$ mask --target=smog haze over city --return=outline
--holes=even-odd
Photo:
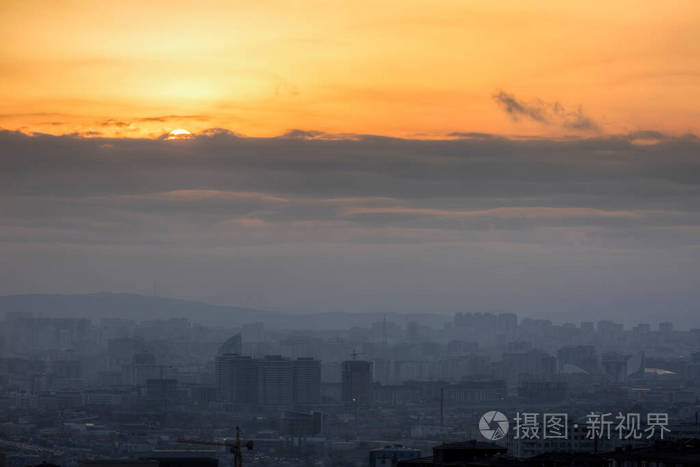
[[[411,1],[362,2],[22,1],[0,1],[0,406],[0,467],[52,464],[64,466],[314,465],[318,466],[503,465],[618,465],[634,462],[700,461],[700,6],[697,2]],[[521,426],[533,421],[532,414],[542,416],[541,438]],[[559,437],[545,437],[554,426],[564,428]],[[637,415],[643,436],[631,429]]]

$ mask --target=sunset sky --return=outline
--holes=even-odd
[[[383,2],[201,1],[5,1],[0,1],[0,294],[116,292],[151,293],[155,281],[161,295],[283,311],[512,311],[576,321],[612,317],[630,322],[678,317],[700,327],[700,137],[700,1],[387,1]]]
[[[625,133],[649,129],[675,134],[700,131],[700,4],[696,1],[501,1],[497,2],[455,1],[318,2],[288,1],[107,1],[103,2],[7,0],[0,3],[0,128],[55,134],[79,133],[85,136],[154,137],[179,127],[195,132],[216,127],[251,136],[275,136],[292,129],[423,138],[443,137],[453,132],[482,132],[509,135],[582,136]],[[541,120],[507,114],[494,96],[503,91],[523,104],[543,108],[548,115]],[[588,125],[572,125],[572,121],[584,115]]]

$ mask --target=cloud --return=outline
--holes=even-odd
[[[214,201],[221,200],[225,201],[230,200],[258,200],[263,202],[278,203],[284,203],[288,201],[286,198],[268,195],[264,193],[240,192],[217,190],[186,189],[135,195],[122,195],[119,199],[130,200],[151,200],[181,202],[193,202]]]
[[[335,140],[356,140],[362,137],[361,135],[347,134],[336,134],[313,130],[292,129],[286,132],[282,136],[282,138],[305,140],[326,140],[330,141]]]
[[[650,306],[649,296],[660,303],[682,306],[700,301],[696,280],[700,270],[700,139],[690,135],[675,137],[650,130],[626,135],[560,140],[522,140],[467,134],[443,140],[415,140],[354,135],[347,138],[313,131],[310,138],[251,138],[213,129],[185,142],[145,139],[36,135],[0,131],[0,293],[39,291],[139,290],[157,277],[180,295],[240,304],[240,294],[259,293],[280,309],[322,310],[341,302],[345,308],[383,309],[387,303],[416,311],[427,308],[457,311],[464,308],[549,309],[580,313],[582,307],[604,307],[606,316],[626,305],[632,313]]]
[[[582,107],[580,106],[574,111],[567,111],[562,108],[561,112],[559,115],[562,119],[562,125],[566,128],[578,130],[599,130],[598,124],[591,118],[583,113]]]
[[[44,241],[52,241],[52,228],[75,229],[76,238],[98,243],[115,237],[121,242],[141,242],[182,225],[218,225],[239,218],[264,220],[264,228],[275,229],[280,241],[286,241],[284,230],[301,221],[331,225],[337,222],[367,230],[414,228],[461,232],[466,235],[489,228],[517,232],[531,240],[524,232],[563,227],[595,227],[600,244],[618,245],[617,232],[624,231],[649,243],[654,236],[641,237],[641,230],[698,225],[700,216],[700,140],[665,136],[652,145],[638,145],[637,139],[663,136],[651,132],[578,140],[513,140],[485,135],[447,140],[411,140],[362,136],[328,138],[321,132],[301,133],[301,141],[286,135],[276,138],[250,138],[212,130],[181,144],[160,140],[138,139],[62,137],[0,132],[0,144],[4,153],[0,161],[0,193],[4,200],[4,226],[45,227]],[[97,219],[102,226],[121,226],[106,234],[95,227]],[[182,240],[196,242],[201,233]],[[663,233],[654,242],[663,246]]]
[[[633,132],[626,135],[627,140],[635,144],[643,145],[656,144],[663,141],[667,140],[668,136],[661,132],[656,131],[652,130],[641,130],[639,131]]]
[[[575,110],[570,110],[566,108],[558,102],[551,103],[538,99],[532,102],[527,102],[518,98],[512,94],[501,90],[494,94],[493,98],[497,105],[509,115],[513,121],[519,121],[522,119],[531,120],[546,125],[553,125],[569,129],[587,131],[595,131],[599,130],[599,125],[590,117],[583,113],[582,106],[578,106]]]
[[[104,127],[129,128],[134,128],[134,124],[141,123],[163,123],[171,121],[185,121],[189,120],[200,121],[207,121],[210,117],[206,115],[193,114],[191,115],[183,115],[171,114],[169,115],[162,115],[139,117],[121,120],[113,119],[108,119],[97,122],[98,125]]]
[[[237,133],[227,129],[223,128],[209,128],[199,132],[198,135],[201,137],[215,137],[219,136],[226,137],[242,137],[244,136]]]
[[[501,136],[496,135],[487,133],[475,132],[451,132],[446,136],[463,139],[486,140],[490,140],[502,138]]]
[[[108,119],[98,123],[100,126],[109,127],[113,126],[114,127],[120,127],[118,128],[128,127],[132,124],[131,123],[123,121],[112,119]]]
[[[165,122],[175,120],[190,120],[205,121],[210,118],[206,115],[193,114],[191,115],[185,115],[170,114],[170,115],[153,116],[141,117],[132,119],[137,122]]]
[[[246,217],[241,217],[236,219],[236,222],[243,226],[247,228],[258,228],[263,227],[267,224],[263,219]]]
[[[641,217],[640,212],[624,211],[612,211],[588,208],[562,208],[533,206],[519,207],[516,206],[481,210],[454,210],[419,208],[381,207],[353,207],[345,210],[345,215],[372,214],[394,214],[421,215],[454,218],[474,218],[478,217],[493,218],[547,219],[557,219],[586,217],[635,218]]]
[[[533,104],[529,104],[519,100],[513,95],[504,91],[499,91],[493,95],[493,98],[496,102],[514,121],[518,121],[523,117],[542,123],[548,123],[548,119],[546,115],[545,103],[538,101]]]

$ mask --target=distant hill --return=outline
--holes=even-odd
[[[138,321],[183,318],[209,326],[234,327],[245,323],[262,322],[272,328],[307,329],[342,329],[355,326],[368,326],[384,318],[395,323],[405,323],[412,320],[420,323],[439,327],[452,317],[429,313],[414,314],[365,312],[359,313],[348,312],[296,314],[229,306],[213,305],[195,301],[122,293],[101,292],[91,294],[73,295],[51,294],[35,294],[0,296],[0,313],[13,312],[31,312],[38,316],[55,317],[75,317],[86,318],[96,321],[102,318],[120,318]]]
[[[77,295],[60,295],[38,294],[0,296],[0,312],[25,311],[44,316],[69,317],[82,317],[97,320],[104,318],[121,318],[139,321],[146,320],[161,320],[175,318],[184,318],[205,324],[216,325],[235,325],[245,322],[259,321],[265,317],[266,312],[260,310],[212,305],[200,302],[123,293],[100,292],[91,294]]]

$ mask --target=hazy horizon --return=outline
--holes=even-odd
[[[354,309],[346,311],[310,310],[290,310],[239,306],[234,303],[215,303],[172,296],[153,295],[113,291],[98,291],[77,294],[63,293],[36,293],[0,295],[0,305],[5,312],[27,312],[37,317],[62,317],[87,318],[96,323],[103,318],[122,318],[136,321],[165,320],[173,318],[184,318],[196,324],[222,326],[229,328],[261,321],[272,329],[330,329],[355,326],[365,327],[375,325],[380,319],[404,325],[412,320],[430,326],[441,326],[452,321],[456,313],[472,313],[497,315],[503,313],[515,314],[520,322],[526,319],[551,321],[553,325],[571,324],[578,326],[585,322],[613,321],[621,323],[628,330],[639,324],[649,324],[652,329],[657,329],[661,323],[671,322],[676,330],[690,330],[700,328],[700,317],[675,312],[655,313],[614,318],[605,310],[590,310],[586,313],[572,316],[555,311],[517,310],[478,308],[467,305],[463,308],[423,311]],[[341,315],[353,316],[349,321],[341,319]],[[201,315],[202,308],[211,313],[205,316]],[[325,316],[326,320],[318,321],[315,317]],[[305,318],[300,321],[294,321],[296,317]]]
[[[514,140],[495,135],[463,134],[448,140],[412,140],[369,136],[337,137],[310,132],[294,132],[277,138],[245,138],[220,130],[182,140],[110,139],[0,132],[5,155],[2,159],[3,222],[1,251],[4,263],[0,293],[82,293],[103,290],[150,294],[155,281],[158,294],[207,302],[296,312],[349,311],[407,312],[504,311],[561,317],[561,321],[572,321],[585,314],[629,321],[696,314],[698,262],[699,139],[691,135],[676,137],[652,131],[592,138]]]

